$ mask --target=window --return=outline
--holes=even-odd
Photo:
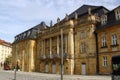
[[[106,38],[105,35],[102,39],[102,47],[106,47],[107,46],[106,42]]]
[[[116,10],[116,19],[119,20],[120,18],[120,9]]]
[[[85,32],[81,32],[81,39],[84,39],[85,37]]]
[[[31,32],[32,31],[28,31],[27,34],[27,36],[29,36]]]
[[[107,56],[103,56],[103,66],[106,67],[108,66]]]
[[[81,51],[82,53],[86,52],[85,43],[82,43]]]
[[[115,34],[113,35],[112,36],[112,45],[117,45],[117,35]]]
[[[26,35],[26,34],[25,32],[23,35],[24,39]]]
[[[107,23],[107,16],[105,15],[101,17],[101,24],[103,25]]]

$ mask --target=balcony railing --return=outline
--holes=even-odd
[[[52,59],[53,58],[53,54],[52,56],[49,52],[47,55],[46,53],[46,58],[48,59]]]
[[[68,58],[66,59],[70,58],[70,55],[68,53],[63,53],[63,58]]]
[[[60,55],[58,53],[54,53],[53,56],[53,58],[60,58]]]
[[[46,57],[43,53],[42,55],[41,53],[40,58],[42,60],[46,59]]]
[[[91,22],[95,23],[100,21],[100,18],[96,16],[92,15],[87,15],[89,16],[85,16],[81,18],[80,18],[76,21],[78,21],[78,24],[84,24],[90,22]]]

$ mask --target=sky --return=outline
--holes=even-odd
[[[57,18],[63,19],[64,18],[66,14],[70,14],[71,13],[80,7],[85,4],[88,5],[103,6],[110,10],[111,10],[117,7],[118,6],[120,6],[120,0],[0,0],[0,39],[7,41],[12,43],[14,41],[14,37],[18,34],[19,34],[35,26],[40,23],[42,22],[40,21],[45,21],[45,23],[49,26],[50,21],[52,20],[54,25],[55,22],[56,23]]]

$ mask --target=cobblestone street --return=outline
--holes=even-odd
[[[52,74],[39,73],[31,72],[27,73],[29,72],[19,72],[21,71],[17,72],[16,79],[17,80],[60,80],[60,75]],[[111,77],[109,76],[98,76],[100,75],[94,76],[90,76],[76,75],[64,75],[64,80],[111,80]],[[0,80],[13,80],[14,78],[14,71],[5,71],[1,70],[0,73]]]

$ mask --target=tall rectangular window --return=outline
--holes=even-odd
[[[106,67],[108,66],[107,56],[103,56],[103,66]]]
[[[115,34],[113,35],[112,36],[112,45],[117,45],[117,35]]]
[[[106,47],[107,45],[106,41],[106,37],[104,36],[102,39],[102,47]]]
[[[85,43],[82,43],[81,50],[82,53],[85,53],[86,52]]]
[[[105,15],[101,17],[101,24],[103,25],[107,23],[107,16]]]
[[[116,19],[119,20],[120,18],[120,9],[116,10]]]
[[[81,39],[84,39],[85,37],[85,32],[81,32]]]

